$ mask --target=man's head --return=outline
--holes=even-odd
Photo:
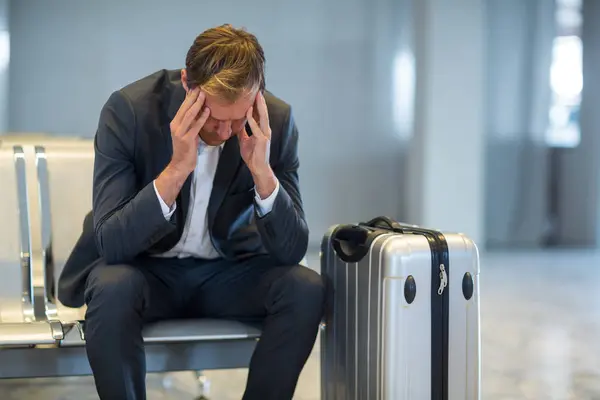
[[[197,37],[187,53],[186,62],[186,68],[182,72],[181,78],[185,90],[190,90],[199,86],[206,94],[205,106],[210,109],[210,116],[200,134],[201,138],[209,145],[217,145],[223,142],[242,129],[246,122],[246,112],[253,104],[258,91],[264,91],[265,84],[264,73],[265,58],[263,50],[255,36],[243,30],[233,28],[231,25],[223,25],[205,31]]]

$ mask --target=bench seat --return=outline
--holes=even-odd
[[[185,320],[167,320],[149,324],[144,328],[143,335],[145,344],[158,344],[209,341],[244,340],[259,339],[261,331],[259,326],[246,324],[237,321],[208,319],[187,319]],[[66,324],[65,329],[65,337],[60,343],[61,347],[78,346],[82,346],[84,343],[81,333],[80,327],[75,324]]]
[[[148,325],[144,330],[143,335],[146,343],[169,343],[193,341],[220,340],[259,339],[261,332],[259,325],[252,325],[230,320],[202,319],[192,319],[188,320],[172,320],[159,322]]]
[[[192,371],[213,369],[247,368],[261,331],[258,324],[247,324],[236,321],[207,319],[191,319],[187,320],[170,320],[148,324],[143,331],[145,344],[147,372]],[[0,322],[0,379],[11,378],[30,378],[68,376],[84,376],[92,374],[84,348],[85,341],[82,332],[82,321],[67,323],[56,321],[42,321],[38,322]]]
[[[205,341],[246,340],[259,339],[261,332],[259,324],[247,324],[236,321],[209,319],[187,319],[185,320],[172,320],[162,321],[150,324],[143,331],[144,343],[149,344],[160,344]],[[58,347],[84,346],[85,340],[82,329],[84,322],[62,323],[58,321],[39,321],[41,322],[0,323],[0,349],[27,346],[54,345]]]
[[[61,324],[57,322],[52,323],[43,321],[45,322],[6,322],[0,323],[0,349],[15,347],[32,347],[38,345],[57,345],[64,336]]]
[[[249,326],[228,321],[190,320],[179,326],[164,322],[149,325],[145,335],[146,369],[148,373],[178,371],[197,371],[211,369],[247,368],[255,348],[260,331]],[[0,379],[11,378],[31,378],[92,375],[83,341],[78,330],[74,325],[66,329],[64,339],[56,341],[52,337],[52,330],[48,323],[37,323],[0,324],[0,338],[12,337],[10,346],[0,346]],[[37,342],[37,346],[30,346],[30,342]]]

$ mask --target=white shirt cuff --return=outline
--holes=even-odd
[[[258,206],[258,210],[257,211],[260,217],[262,217],[272,211],[273,206],[279,190],[279,182],[280,181],[276,180],[276,187],[272,193],[266,199],[261,199],[256,189],[255,190],[255,199]]]
[[[169,208],[160,195],[156,187],[155,181],[153,181],[153,185],[155,192],[160,204],[163,215],[168,221],[171,217],[176,208],[176,203],[174,203],[172,208],[170,210]]]

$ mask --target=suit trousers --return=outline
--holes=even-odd
[[[87,307],[85,327],[87,353],[100,400],[146,400],[145,376],[146,370],[142,329],[144,324],[166,319],[183,318],[223,318],[246,321],[256,320],[263,323],[263,332],[251,359],[243,400],[283,400],[292,399],[300,373],[314,345],[318,329],[324,311],[325,287],[320,274],[303,266],[279,266],[267,256],[258,256],[239,261],[143,257],[127,265],[109,265],[101,263],[93,268],[86,282],[85,297]]]

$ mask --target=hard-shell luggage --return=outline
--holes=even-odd
[[[327,309],[321,339],[322,400],[480,400],[479,260],[477,246],[463,234],[446,233],[402,224],[385,217],[379,217],[366,223],[335,225],[323,237],[321,251],[321,272],[329,286],[331,297]]]

